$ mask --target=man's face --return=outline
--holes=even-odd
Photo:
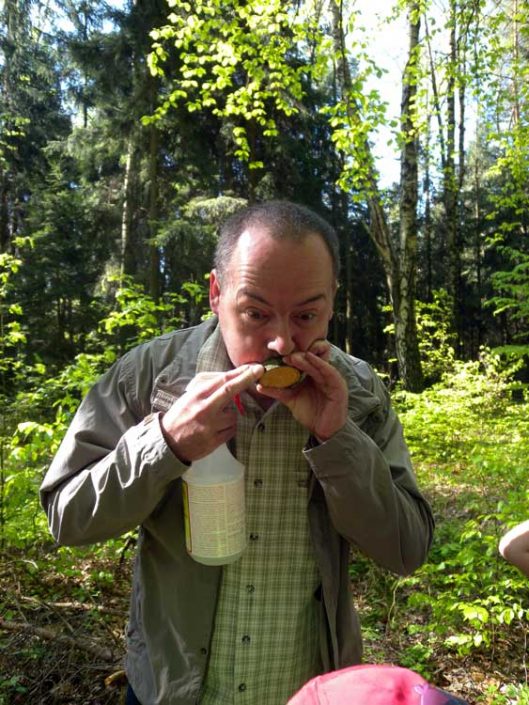
[[[214,269],[210,278],[210,302],[213,312],[217,314],[228,354],[234,366],[252,362],[262,362],[271,356],[285,356],[296,351],[306,351],[315,340],[326,337],[329,322],[332,317],[334,295],[336,290],[331,257],[323,240],[319,235],[309,234],[300,242],[274,240],[263,229],[254,228],[241,234],[221,284]]]

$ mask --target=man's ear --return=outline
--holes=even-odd
[[[220,285],[215,268],[210,272],[209,281],[209,297],[210,307],[213,313],[217,314],[219,305],[220,295]]]

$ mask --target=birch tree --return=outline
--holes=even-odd
[[[394,241],[378,184],[378,178],[361,105],[361,99],[354,84],[349,67],[350,58],[346,47],[345,24],[342,4],[333,0],[331,4],[334,52],[338,66],[342,90],[340,100],[329,114],[338,148],[344,151],[348,158],[348,164],[342,175],[341,184],[345,190],[351,181],[367,199],[370,215],[369,232],[382,260],[392,309],[396,353],[400,378],[404,386],[411,391],[420,391],[424,385],[417,339],[415,308],[417,234],[418,167],[417,152],[418,147],[417,124],[417,67],[419,54],[420,2],[411,2],[408,6],[408,55],[402,79],[401,122],[401,180],[399,237]]]
[[[338,183],[344,191],[366,199],[369,207],[369,232],[383,263],[393,316],[399,373],[405,388],[419,391],[423,383],[417,342],[414,306],[417,226],[417,138],[415,121],[416,99],[416,68],[419,51],[420,3],[416,1],[404,3],[409,14],[409,55],[403,77],[402,122],[402,221],[398,242],[394,243],[380,192],[375,164],[369,141],[370,132],[382,115],[376,100],[362,94],[363,80],[351,75],[350,63],[356,58],[350,53],[344,28],[347,21],[342,3],[331,0],[329,7],[331,34],[319,21],[326,9],[323,2],[292,5],[278,0],[267,4],[254,0],[241,5],[210,0],[192,8],[188,3],[170,0],[171,10],[167,24],[153,32],[154,44],[149,63],[153,72],[163,76],[163,65],[171,45],[180,53],[184,67],[180,76],[172,79],[171,90],[154,117],[161,118],[176,102],[183,101],[190,110],[209,109],[216,115],[232,120],[236,154],[255,169],[260,167],[253,157],[249,136],[257,127],[264,138],[273,138],[278,131],[274,115],[278,112],[288,116],[297,111],[304,93],[303,81],[321,77],[328,69],[328,57],[332,57],[338,78],[338,101],[325,110],[337,151],[343,155],[344,167]]]
[[[457,346],[462,354],[465,324],[464,291],[462,256],[466,245],[462,229],[463,219],[463,192],[466,174],[466,124],[468,89],[476,77],[477,68],[469,59],[469,53],[473,52],[473,63],[477,62],[482,48],[479,44],[482,40],[480,25],[483,18],[483,2],[479,0],[448,0],[441,29],[431,33],[428,21],[425,25],[426,34],[425,38],[430,67],[429,78],[432,107],[437,123],[437,148],[441,185],[441,197],[443,217],[439,235],[441,240],[439,251],[445,253],[447,270],[446,287],[452,301],[452,323],[457,339]],[[447,34],[447,47],[442,46],[442,31]]]

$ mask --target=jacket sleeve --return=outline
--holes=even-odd
[[[41,502],[47,514],[51,533],[58,542],[65,545],[83,545],[115,537],[137,527],[152,513],[164,496],[169,484],[188,468],[177,459],[166,444],[161,431],[159,414],[149,414],[148,400],[151,381],[147,360],[136,360],[132,365],[131,356],[127,355],[115,364],[91,389],[81,404],[43,481],[40,490]],[[134,375],[131,369],[139,366],[140,375]],[[145,386],[143,395],[137,386]]]
[[[352,396],[358,400],[350,405],[349,417],[344,427],[330,439],[305,451],[306,457],[323,490],[331,520],[338,533],[383,567],[402,575],[409,574],[425,561],[433,536],[434,522],[430,506],[417,487],[408,450],[404,439],[402,427],[391,405],[385,386],[365,362],[363,366],[359,390],[352,390]]]

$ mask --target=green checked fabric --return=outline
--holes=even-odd
[[[246,414],[239,418],[236,439],[236,456],[246,467],[246,498],[248,545],[243,555],[236,563],[224,566],[208,668],[200,705],[283,705],[308,679],[321,672],[318,630],[318,604],[314,596],[320,581],[312,550],[307,515],[309,469],[301,451],[308,439],[308,431],[295,422],[287,408],[276,403],[265,413],[248,394],[242,396]],[[214,333],[202,349],[197,371],[229,369],[230,365],[219,334]]]

